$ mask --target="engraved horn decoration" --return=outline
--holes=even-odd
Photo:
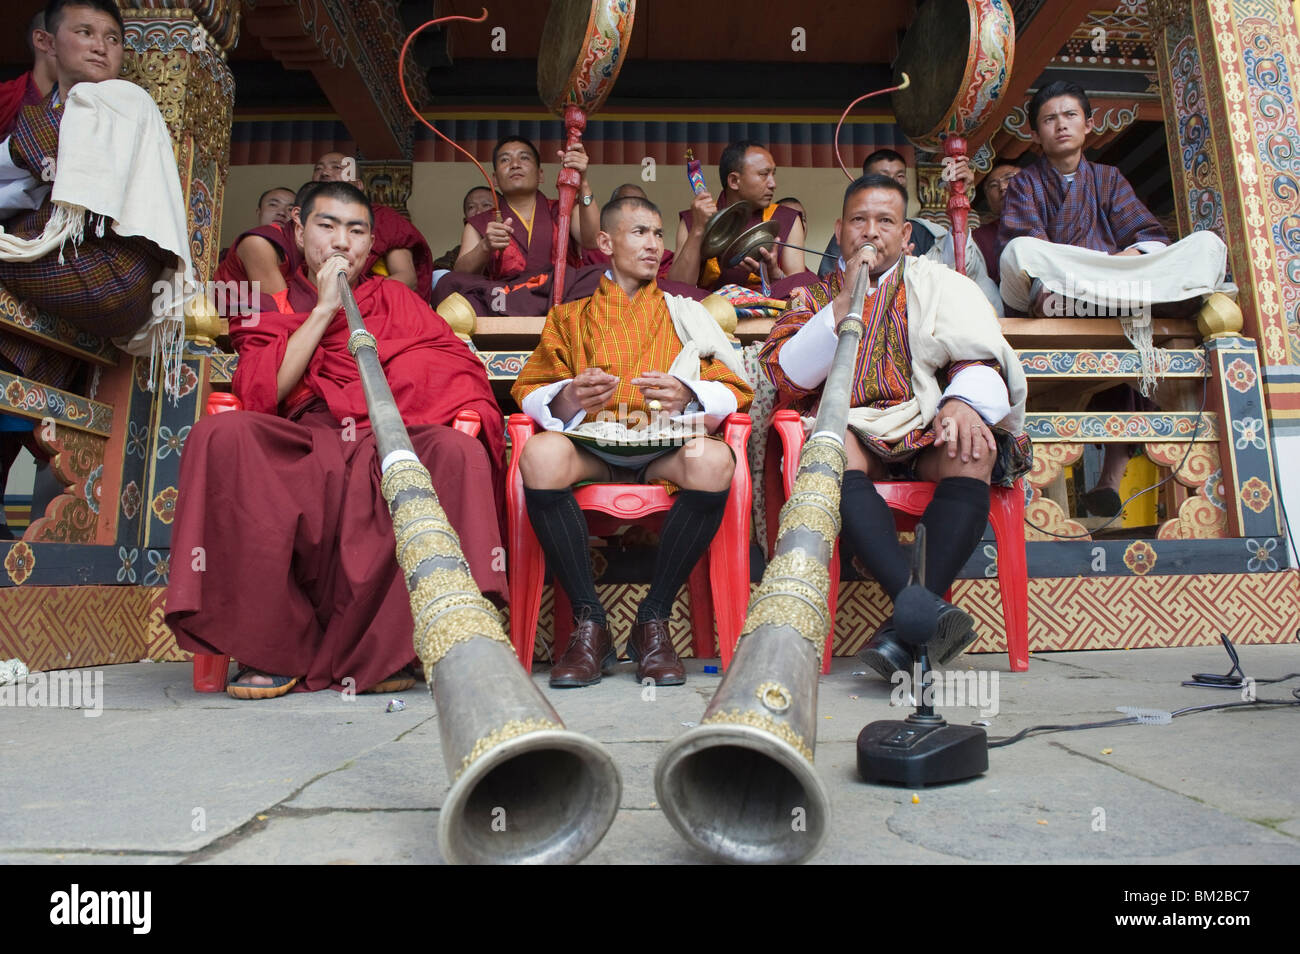
[[[438,709],[442,752],[452,784],[439,814],[438,839],[443,857],[454,863],[554,863],[578,861],[593,849],[611,825],[621,797],[621,778],[607,750],[588,737],[568,730],[518,663],[495,608],[477,589],[455,532],[438,501],[428,473],[415,454],[379,362],[374,338],[365,328],[344,271],[338,276],[350,331],[349,349],[357,362],[382,463],[381,489],[393,517],[397,557],[410,591],[415,648],[425,668]]]
[[[854,309],[840,324],[836,349],[812,436],[804,443],[792,495],[782,509],[775,551],[749,604],[746,622],[734,659],[699,724],[671,742],[656,764],[655,785],[659,802],[671,823],[688,842],[723,861],[758,863],[792,863],[810,858],[826,839],[830,801],[813,764],[816,730],[817,688],[829,618],[829,561],[840,527],[840,488],[846,461],[843,439],[856,360],[864,329],[861,312],[869,275],[867,267],[860,267],[853,294]]]

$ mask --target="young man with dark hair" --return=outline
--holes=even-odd
[[[294,228],[304,261],[259,320],[232,323],[231,336],[240,358],[232,386],[246,412],[207,416],[194,425],[185,446],[173,532],[173,552],[186,554],[171,567],[166,619],[186,650],[235,656],[245,668],[227,689],[237,699],[280,696],[294,688],[399,691],[412,683],[406,668],[414,662],[409,596],[396,559],[392,523],[379,488],[380,463],[342,306],[338,275],[345,272],[368,330],[376,339],[384,372],[417,454],[429,473],[480,590],[502,603],[507,583],[494,558],[500,551],[499,505],[503,488],[503,441],[499,411],[480,361],[405,283],[371,274],[372,210],[364,194],[347,182],[322,183],[305,196]],[[485,424],[476,440],[450,427],[459,410],[476,409]]]
[[[813,277],[806,269],[803,250],[781,246],[760,251],[762,262],[750,256],[734,266],[716,259],[703,259],[701,248],[708,221],[716,211],[743,200],[756,207],[746,226],[752,227],[770,219],[779,223],[777,240],[797,246],[805,244],[804,223],[794,210],[774,203],[776,184],[776,163],[770,152],[758,142],[743,140],[728,145],[720,157],[719,172],[721,195],[717,202],[707,190],[697,195],[690,208],[679,213],[675,258],[667,276],[672,280],[712,291],[727,283],[758,287],[760,263],[766,266],[773,297],[784,297],[790,288]]]
[[[123,60],[123,22],[113,0],[51,0],[45,11],[47,47],[56,67],[56,85],[40,103],[21,108],[9,138],[0,143],[0,282],[14,295],[86,332],[105,337],[130,337],[154,320],[154,281],[170,267],[189,277],[190,251],[186,219],[171,139],[158,108],[145,90],[119,78]],[[0,353],[9,368],[53,386],[66,386],[76,373],[76,360],[0,331]],[[131,152],[113,147],[122,141],[135,144]],[[179,316],[157,315],[158,322]]]
[[[828,279],[796,290],[789,310],[778,320],[759,355],[780,399],[805,414],[814,414],[836,349],[838,325],[857,303],[850,299],[860,268],[869,268],[870,282],[862,313],[866,328],[858,356],[845,441],[848,462],[841,495],[842,541],[893,600],[907,583],[909,562],[898,543],[893,515],[873,484],[879,480],[929,480],[939,485],[920,522],[926,526],[926,586],[939,600],[980,541],[987,522],[990,480],[1007,486],[1031,466],[1030,446],[1022,427],[1027,387],[1019,359],[1002,336],[996,315],[970,279],[927,259],[903,255],[912,233],[906,218],[907,190],[892,177],[872,174],[850,184],[834,234],[848,255]],[[970,616],[942,602],[939,630],[930,653],[939,663],[949,662],[976,638]],[[887,622],[868,643],[862,658],[884,678],[910,667],[911,655]]]
[[[549,677],[553,688],[578,687],[596,683],[617,659],[604,610],[595,591],[588,548],[587,524],[572,492],[573,485],[591,480],[627,482],[666,480],[680,488],[664,524],[652,582],[628,641],[628,651],[638,662],[637,678],[668,686],[684,683],[684,670],[669,638],[667,624],[677,592],[719,528],[736,463],[726,443],[697,435],[678,446],[666,440],[637,456],[616,455],[597,444],[579,444],[565,435],[601,430],[604,424],[625,428],[666,416],[683,428],[715,431],[729,413],[747,410],[753,395],[733,347],[708,312],[694,300],[663,293],[655,281],[664,246],[660,211],[647,199],[628,197],[611,202],[601,211],[598,244],[611,262],[592,297],[552,308],[536,348],[518,377],[511,394],[544,431],[524,443],[520,463],[529,518],[557,582],[569,596],[575,615],[575,631]]]
[[[1001,292],[1008,310],[1035,316],[1119,316],[1130,340],[1142,355],[1142,395],[1150,395],[1160,376],[1150,322],[1152,305],[1174,303],[1187,314],[1195,311],[1204,297],[1218,290],[1235,295],[1236,286],[1226,280],[1227,250],[1222,240],[1211,231],[1195,231],[1174,244],[1117,168],[1086,160],[1083,147],[1091,127],[1091,107],[1085,92],[1075,84],[1059,80],[1040,89],[1028,103],[1032,139],[1043,154],[1012,178],[1003,206],[998,239],[1005,245],[1001,258]],[[1112,517],[1120,512],[1119,486],[1130,454],[1125,445],[1108,445],[1099,483],[1084,496],[1090,513]],[[1126,386],[1113,390],[1097,409],[1117,410],[1136,406],[1131,390]]]
[[[471,308],[475,314],[544,315],[551,302],[555,249],[562,242],[565,248],[566,272],[563,299],[567,301],[589,296],[599,280],[600,270],[581,269],[583,249],[595,249],[599,225],[599,208],[587,176],[589,161],[581,142],[569,151],[556,151],[562,167],[576,170],[581,178],[567,236],[559,236],[559,200],[546,197],[540,190],[543,175],[539,152],[532,142],[520,136],[504,136],[492,151],[493,179],[503,199],[500,222],[490,210],[471,217],[465,227],[454,271],[440,280],[434,299],[440,303],[453,296],[461,296],[454,308]]]
[[[389,206],[373,202],[374,216],[373,244],[365,272],[396,279],[415,291],[422,298],[429,301],[432,291],[433,255],[423,235],[408,218]],[[329,152],[319,158],[314,167],[313,180],[319,182],[342,181],[361,186],[354,159],[337,152]]]

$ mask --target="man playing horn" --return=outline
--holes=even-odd
[[[857,360],[845,444],[848,459],[841,496],[842,540],[893,600],[907,583],[909,562],[898,543],[893,515],[873,484],[880,480],[928,480],[938,484],[920,522],[926,526],[926,586],[940,599],[981,539],[988,518],[990,480],[1008,485],[1030,468],[1029,441],[1022,431],[1026,386],[1021,364],[1001,334],[996,316],[972,280],[927,259],[902,255],[912,230],[906,219],[906,189],[892,178],[873,174],[849,185],[834,233],[848,256],[828,279],[798,289],[761,350],[761,360],[781,399],[807,415],[816,407],[837,345],[837,326],[855,305],[850,299],[859,267],[869,267],[871,283],[862,312],[866,328]],[[940,627],[929,651],[940,662],[950,661],[976,638],[971,617],[941,599]],[[887,622],[868,643],[862,658],[886,679],[910,666],[911,654]]]
[[[728,414],[748,408],[753,391],[741,373],[738,355],[708,312],[696,301],[664,293],[655,282],[664,246],[660,210],[645,198],[627,197],[610,202],[601,210],[598,243],[611,262],[594,295],[584,300],[554,307],[549,314],[538,345],[517,380],[511,394],[545,432],[528,439],[520,458],[527,510],[550,569],[572,602],[576,627],[564,654],[557,660],[549,678],[553,688],[593,685],[616,663],[617,656],[593,579],[586,522],[571,489],[576,483],[667,481],[679,488],[664,524],[650,589],[639,610],[628,644],[629,654],[638,661],[637,680],[651,679],[658,685],[682,685],[686,674],[669,638],[667,623],[676,594],[720,526],[736,462],[727,445],[704,435],[628,457],[603,449],[598,442],[581,446],[566,435],[609,424],[620,427],[665,415],[682,427],[715,431]]]
[[[409,595],[395,556],[394,529],[379,487],[380,463],[340,297],[337,273],[345,270],[416,452],[428,471],[480,590],[501,602],[506,591],[498,515],[503,484],[501,416],[481,363],[417,295],[401,282],[367,274],[372,244],[370,204],[362,192],[346,182],[325,182],[306,195],[294,230],[305,261],[274,300],[276,309],[231,324],[231,336],[240,358],[232,387],[245,411],[208,416],[194,425],[185,445],[173,531],[173,560],[167,597],[167,621],[186,650],[235,656],[245,668],[227,690],[243,700],[280,696],[293,688],[398,691],[412,683],[406,667],[415,661]],[[459,410],[477,410],[484,424],[477,440],[450,427]]]
[[[423,235],[406,216],[391,207],[377,203],[371,203],[374,214],[373,245],[365,266],[365,274],[373,273],[399,280],[425,300],[429,301],[432,291],[433,255]],[[354,159],[337,152],[329,152],[318,158],[313,171],[313,182],[343,181],[361,187]]]

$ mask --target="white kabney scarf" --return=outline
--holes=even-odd
[[[186,215],[171,138],[156,103],[144,89],[126,80],[78,83],[68,91],[61,120],[52,199],[56,207],[41,236],[26,241],[0,230],[0,259],[27,263],[59,250],[61,260],[81,243],[87,212],[96,217],[96,233],[102,236],[106,220],[120,237],[142,236],[178,258],[177,267],[165,269],[154,286],[173,290],[156,298],[153,316],[133,335],[114,342],[129,354],[163,356],[168,392],[174,391],[184,339],[184,304],[196,288],[187,230]]]
[[[939,371],[955,360],[997,360],[1008,389],[1011,411],[998,425],[1014,435],[1023,431],[1027,384],[1020,360],[1002,335],[1000,325],[987,299],[971,280],[942,265],[923,258],[907,258],[904,274],[913,397],[887,409],[863,407],[849,409],[848,425],[891,444],[915,429],[928,426],[935,416],[943,393],[937,377]]]

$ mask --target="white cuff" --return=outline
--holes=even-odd
[[[10,138],[6,137],[0,144],[0,220],[4,220],[20,212],[39,209],[51,187],[51,183],[41,183],[26,170],[13,163],[9,147]]]
[[[779,352],[778,362],[786,376],[798,387],[808,390],[818,387],[825,381],[832,363],[838,339],[835,330],[835,321],[831,303],[827,304],[804,324],[802,328],[786,341]]]
[[[566,422],[553,415],[550,408],[551,403],[572,379],[566,379],[533,389],[521,402],[521,410],[528,415],[543,429],[553,431],[570,430],[582,422],[586,415],[586,411],[580,408],[572,419]]]
[[[962,400],[976,410],[987,424],[992,425],[1004,419],[1010,411],[1009,396],[1003,377],[993,368],[983,364],[967,366],[953,376],[939,403],[951,398]]]
[[[1147,254],[1160,249],[1167,247],[1166,243],[1155,240],[1147,240],[1138,242],[1131,246],[1126,251],[1134,249],[1138,250],[1141,254]]]
[[[682,380],[683,384],[693,391],[697,400],[702,407],[700,411],[679,415],[673,421],[691,425],[702,422],[710,432],[717,430],[728,415],[736,412],[738,405],[734,392],[721,382],[704,380],[686,381]]]

